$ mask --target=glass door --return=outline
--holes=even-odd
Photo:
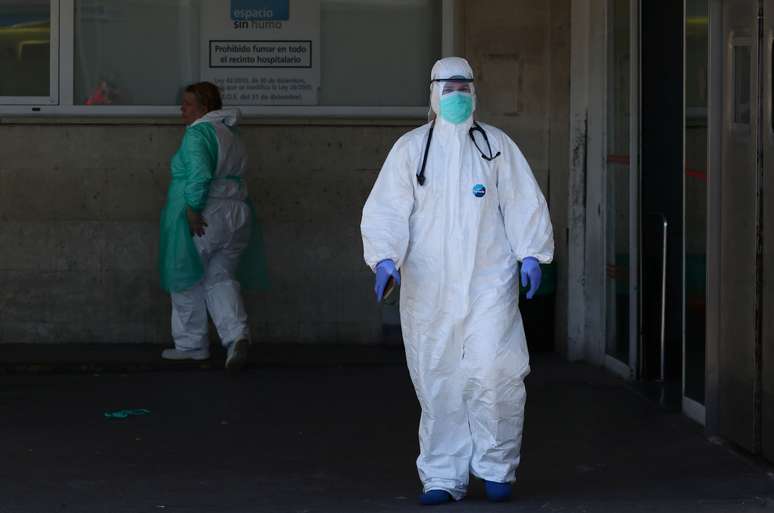
[[[630,212],[631,208],[630,197],[632,167],[630,154],[631,70],[631,0],[609,0],[608,7],[607,111],[606,245],[606,354],[624,366],[629,367],[630,357]]]
[[[707,172],[708,146],[708,97],[709,5],[708,0],[686,0],[685,56],[685,137],[684,214],[685,231],[684,250],[685,321],[684,331],[683,410],[698,422],[704,423],[705,385],[705,349],[707,249]]]

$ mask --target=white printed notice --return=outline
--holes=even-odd
[[[230,2],[202,2],[202,79],[219,85],[225,105],[317,105],[320,80],[319,54],[320,18],[319,0],[230,0]]]

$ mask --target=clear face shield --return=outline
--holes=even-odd
[[[441,97],[457,92],[472,95],[472,79],[466,79],[462,77],[454,77],[447,79],[437,79],[432,82],[438,82],[441,86]]]
[[[449,78],[431,79],[431,102],[432,106],[431,113],[437,112],[441,118],[453,124],[459,124],[467,120],[472,114],[474,107],[475,90],[472,79],[457,75]],[[474,121],[468,130],[469,137],[484,160],[491,161],[499,157],[501,153],[493,149],[488,136],[482,127]],[[425,182],[425,170],[429,148],[431,143],[435,121],[435,116],[430,116],[431,123],[426,140],[420,169],[417,173],[417,181],[421,187]]]
[[[458,124],[463,122],[471,116],[474,109],[474,94],[473,79],[458,75],[447,78],[438,78],[431,80],[431,96],[432,114],[437,114],[443,119],[453,124]],[[434,119],[435,115],[431,115],[430,119]]]

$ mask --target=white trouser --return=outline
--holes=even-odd
[[[425,491],[436,489],[448,491],[457,501],[467,492],[470,474],[485,480],[502,483],[514,481],[519,462],[526,398],[524,379],[529,372],[529,360],[521,317],[515,300],[496,295],[487,302],[482,294],[467,318],[461,321],[440,315],[434,319],[434,324],[426,324],[413,317],[409,302],[402,302],[402,324],[408,366],[422,410],[419,432],[420,454],[417,460],[417,468]],[[496,300],[502,300],[502,305],[491,305]]]
[[[242,252],[248,244],[250,233],[250,209],[243,201],[210,199],[203,213],[207,225],[204,237],[194,237],[195,245],[201,257],[205,272],[203,279],[192,287],[184,291],[171,294],[172,308],[171,328],[175,346],[178,350],[195,350],[208,348],[207,311],[212,318],[224,346],[242,338],[249,338],[247,316],[241,295],[239,282],[234,277]]]

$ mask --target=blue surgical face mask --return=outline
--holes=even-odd
[[[440,116],[445,120],[453,124],[459,124],[465,121],[471,116],[473,109],[473,98],[469,93],[459,92],[454,92],[442,96],[440,100]]]

